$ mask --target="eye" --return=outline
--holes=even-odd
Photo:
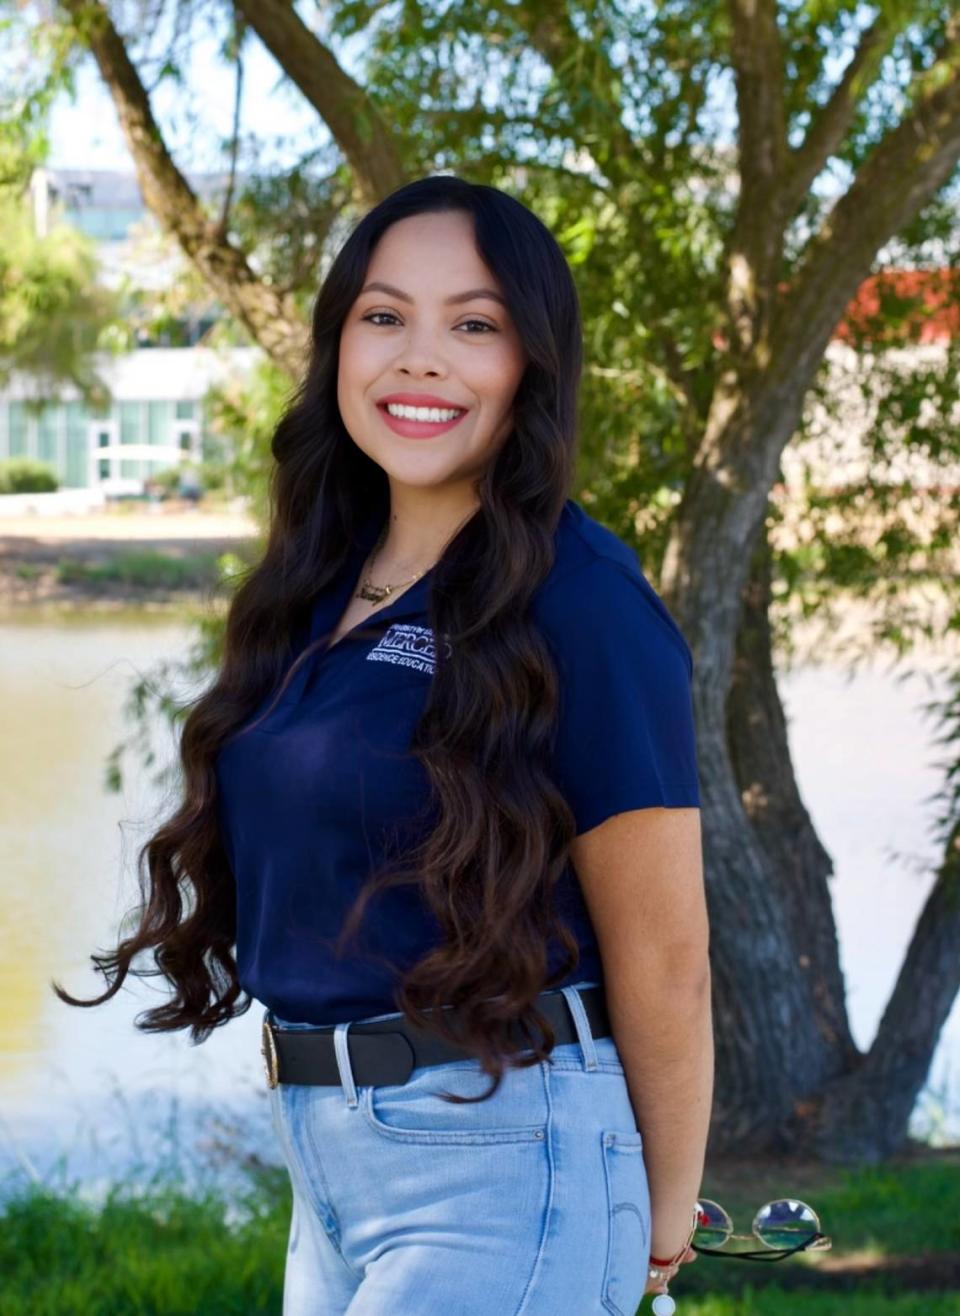
[[[398,318],[392,313],[388,312],[374,311],[360,318],[379,327],[384,327],[378,317],[386,317],[387,321],[397,322]],[[498,332],[495,326],[477,319],[470,319],[457,328],[464,328],[471,325],[476,326],[488,333]]]

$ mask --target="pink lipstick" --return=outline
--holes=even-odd
[[[390,395],[378,401],[376,405],[388,426],[396,433],[404,437],[415,438],[430,438],[447,432],[462,420],[468,410],[451,401],[433,395],[404,393]],[[438,409],[442,411],[458,410],[458,414],[450,418],[437,421],[390,415],[386,404],[396,404],[404,407]]]

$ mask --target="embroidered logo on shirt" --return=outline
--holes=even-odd
[[[375,646],[366,656],[366,661],[385,662],[413,668],[431,675],[435,672],[436,654],[435,636],[432,628],[409,623],[392,623]],[[445,654],[449,655],[452,647],[445,641]]]

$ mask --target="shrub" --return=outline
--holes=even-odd
[[[16,457],[0,461],[0,493],[5,494],[47,492],[56,491],[60,485],[53,469],[47,464],[30,458]]]

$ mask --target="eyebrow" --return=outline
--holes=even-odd
[[[487,298],[498,302],[506,308],[506,301],[501,295],[492,289],[486,288],[479,288],[452,295],[446,299],[446,304],[457,304],[480,298]],[[386,283],[376,281],[368,284],[361,290],[361,294],[374,291],[381,291],[411,304],[413,299],[410,295],[395,287]]]

